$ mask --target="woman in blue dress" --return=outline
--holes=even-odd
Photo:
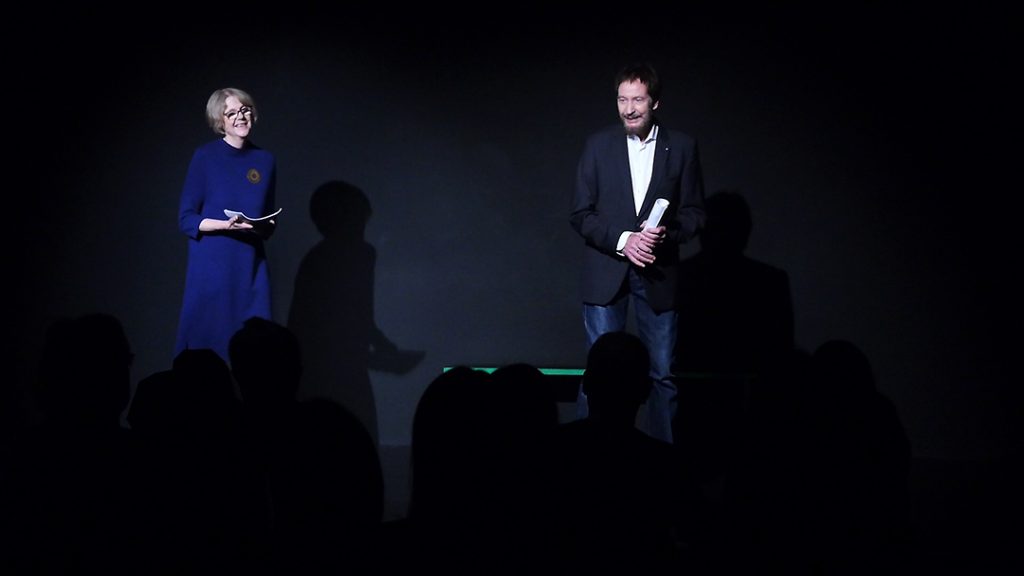
[[[276,162],[273,154],[254,145],[249,138],[258,116],[254,100],[245,91],[234,88],[222,88],[213,92],[206,105],[207,121],[214,132],[222,136],[197,148],[192,156],[181,195],[179,211],[179,228],[188,237],[188,262],[175,351],[175,356],[185,349],[210,348],[228,360],[227,348],[230,338],[252,316],[271,319],[271,291],[264,242],[273,232],[276,224],[272,219],[256,228],[236,216],[226,217],[225,209],[240,212],[253,218],[267,214],[275,207]]]

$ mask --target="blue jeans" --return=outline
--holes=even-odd
[[[633,307],[638,335],[648,349],[651,361],[650,372],[653,386],[647,402],[648,412],[648,434],[671,443],[673,439],[672,425],[677,409],[677,388],[671,372],[673,364],[677,337],[678,315],[675,310],[658,313],[652,310],[647,300],[645,287],[639,275],[631,267],[628,277],[629,289],[606,306],[584,304],[583,313],[588,349],[602,334],[612,331],[621,331],[626,329],[630,303]],[[589,412],[587,398],[580,387],[577,398],[577,418],[585,418]]]

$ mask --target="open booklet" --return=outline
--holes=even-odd
[[[237,216],[239,222],[244,222],[251,225],[253,229],[247,229],[246,232],[252,232],[267,239],[274,231],[276,222],[273,219],[282,212],[283,208],[279,208],[271,214],[255,218],[248,216],[239,211],[224,209],[225,215],[229,218]]]
[[[283,208],[279,208],[271,214],[259,217],[250,217],[239,211],[224,209],[224,214],[229,218],[236,216],[238,216],[240,221],[252,224],[263,221],[270,220],[282,212]]]

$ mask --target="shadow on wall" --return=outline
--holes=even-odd
[[[675,425],[678,442],[691,458],[691,464],[710,478],[724,473],[725,458],[737,449],[742,421],[753,381],[774,368],[777,363],[788,360],[794,348],[794,318],[789,274],[784,270],[748,257],[745,253],[753,225],[750,207],[742,194],[731,190],[721,190],[706,198],[707,221],[700,235],[700,251],[682,262],[680,267],[679,296],[680,309],[676,372],[682,375],[679,381],[679,411]]]
[[[376,324],[374,310],[374,292],[376,249],[364,239],[365,228],[372,214],[370,201],[360,188],[340,180],[333,180],[320,185],[310,199],[310,216],[322,238],[302,259],[296,277],[287,326],[299,337],[303,352],[304,371],[299,398],[327,397],[340,403],[360,418],[376,443],[379,439],[376,405],[369,373],[370,369],[403,374],[415,368],[426,354],[421,351],[402,351],[382,333]]]
[[[732,374],[757,374],[786,354],[794,347],[794,322],[789,277],[786,271],[748,257],[745,253],[752,226],[751,212],[746,200],[739,192],[724,190],[709,196],[706,201],[707,222],[700,234],[700,252],[682,262],[680,277],[680,333],[678,339],[678,356],[681,370],[685,372],[710,372]]]

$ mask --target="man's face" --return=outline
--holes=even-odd
[[[628,135],[635,135],[642,138],[647,136],[653,124],[653,117],[652,113],[658,106],[658,102],[652,100],[648,93],[647,86],[639,81],[622,82],[618,88],[617,105],[620,118]]]

